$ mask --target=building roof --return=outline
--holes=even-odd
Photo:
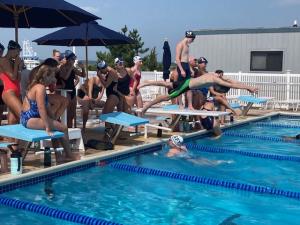
[[[271,28],[265,28],[260,27],[256,28],[248,28],[228,29],[214,29],[216,30],[210,29],[204,29],[195,31],[193,32],[197,35],[214,35],[233,34],[246,34],[265,33],[289,33],[300,32],[300,27],[291,27]]]

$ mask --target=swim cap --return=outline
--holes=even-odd
[[[64,54],[66,59],[67,60],[71,59],[76,60],[77,57],[76,56],[71,50],[66,50]]]
[[[195,38],[195,35],[193,31],[186,31],[185,33],[185,37],[188,38]]]
[[[296,137],[296,139],[300,139],[300,134],[297,134],[299,135],[296,135],[295,139]]]
[[[16,42],[12,40],[10,40],[8,44],[8,48],[7,46],[8,50],[13,50],[17,49],[21,51],[22,49],[20,45]]]
[[[183,138],[181,136],[177,135],[172,135],[170,138],[170,139],[175,146],[180,147],[183,145]]]
[[[97,69],[101,70],[106,69],[108,65],[107,64],[104,60],[102,60],[98,62],[97,65]]]
[[[216,85],[213,86],[215,91],[221,93],[225,93],[229,92],[230,88],[228,87],[216,84]]]
[[[143,59],[139,56],[134,56],[133,61],[135,63],[143,61],[141,60]]]
[[[200,64],[203,63],[207,64],[208,62],[206,58],[202,57],[201,56],[198,60],[199,65]]]
[[[123,60],[119,58],[115,58],[114,63],[117,64],[124,63],[124,61]]]

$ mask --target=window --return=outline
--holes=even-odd
[[[251,54],[250,71],[282,71],[283,53],[283,51],[252,51]]]

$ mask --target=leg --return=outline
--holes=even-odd
[[[187,95],[188,109],[193,110],[194,110],[192,102],[192,95],[193,95],[191,90],[187,91],[187,92],[186,96]]]
[[[111,94],[107,99],[102,111],[102,114],[105,114],[113,112],[115,108],[118,104],[119,102],[119,98],[115,95]],[[112,128],[111,124],[107,123],[105,123],[105,127],[106,129],[108,128]],[[108,138],[106,134],[105,137],[106,140]],[[109,134],[108,132],[107,134]]]
[[[148,86],[160,86],[168,88],[173,88],[173,84],[171,82],[159,81],[147,81],[144,83],[139,85],[137,89],[138,89]]]
[[[143,108],[143,104],[141,92],[140,94],[139,90],[136,94],[137,107],[139,108]]]
[[[68,130],[67,126],[66,126],[59,122],[51,119],[49,119],[50,126],[51,126],[53,130],[55,130],[60,131],[64,133],[64,137],[60,138],[60,140],[62,147],[63,147],[67,157],[67,160],[72,159],[70,160],[77,159],[77,158],[71,151],[70,144],[69,146]],[[27,123],[27,127],[31,129],[41,130],[45,129],[45,125],[42,119],[40,118],[30,118]]]
[[[68,106],[67,113],[67,124],[69,128],[72,128],[73,126],[73,120],[75,117],[76,109],[77,101],[75,96],[73,99],[69,98],[69,102],[70,101]]]
[[[150,102],[146,104],[143,108],[141,114],[142,112],[142,115],[152,106],[161,102],[165,101],[169,101],[171,99],[170,96],[166,95],[161,95],[163,96],[158,96],[157,98]]]
[[[81,104],[82,108],[81,107],[81,112],[83,123],[82,131],[85,132],[87,120],[88,120],[89,112],[90,108],[90,104],[91,104],[90,100],[86,100],[78,99],[79,104]]]
[[[48,97],[49,102],[51,105],[52,112],[55,118],[53,119],[58,119],[63,113],[67,108],[69,104],[69,100],[65,97],[57,94],[49,94]]]
[[[19,122],[20,115],[22,108],[22,104],[20,98],[17,97],[13,91],[10,90],[4,93],[3,93],[2,97],[4,102],[7,106],[9,110],[10,114],[8,120],[8,124],[15,124]]]
[[[219,104],[222,104],[220,105],[230,110],[235,115],[237,115],[236,111],[231,107],[226,98],[218,96],[216,96],[215,99]]]

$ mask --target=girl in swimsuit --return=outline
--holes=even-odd
[[[102,99],[104,93],[104,89],[100,81],[99,77],[92,77],[88,79],[87,79],[84,84],[79,87],[77,94],[77,98],[78,102],[82,107],[82,111],[83,128],[83,132],[85,132],[86,125],[88,118],[89,114],[89,110],[94,108],[95,107],[102,107],[106,104],[105,103]]]
[[[46,87],[55,82],[56,82],[55,75],[56,68],[44,65],[39,68],[39,69],[30,85],[29,84],[28,90],[23,105],[20,118],[20,121],[23,126],[31,129],[35,129],[40,130],[45,129],[47,133],[51,136],[53,131],[59,131],[64,132],[64,137],[60,138],[59,140],[64,149],[66,156],[66,160],[74,160],[79,158],[72,154],[71,149],[69,143],[68,132],[68,128],[63,124],[57,121],[52,119],[51,111],[48,102],[46,91]]]
[[[8,45],[8,50],[6,56],[0,58],[0,78],[2,81],[4,88],[2,95],[2,99],[9,109],[8,124],[14,124],[18,123],[22,106],[20,98],[20,72],[23,66],[20,56],[21,46],[16,42],[10,41]]]
[[[55,89],[57,85],[57,81],[56,83],[50,85],[49,88],[50,93],[47,96],[49,104],[51,105],[52,114],[54,115],[54,119],[58,120],[62,115],[64,111],[65,111],[67,107],[69,102],[67,98],[57,93],[55,93]],[[55,59],[51,58],[47,58],[42,64],[35,68],[31,70],[29,77],[29,84],[31,83],[41,66],[45,65],[54,68],[58,68],[58,63]],[[56,75],[58,74],[58,70],[57,69]]]
[[[77,64],[81,69],[81,71],[74,67],[76,56],[72,51],[68,50],[66,52],[65,50],[65,55],[66,63],[60,67],[60,71],[59,73],[60,77],[64,82],[65,84],[64,89],[70,90],[72,91],[68,93],[68,97],[69,103],[67,110],[67,123],[69,128],[73,127],[73,120],[75,120],[76,112],[77,99],[76,96],[76,88],[75,84],[76,76],[82,77],[86,77],[86,72],[82,63]]]
[[[135,56],[133,59],[134,64],[135,64],[131,69],[133,73],[135,79],[131,79],[130,86],[130,94],[127,98],[127,101],[131,108],[135,103],[138,108],[142,108],[143,106],[142,96],[138,88],[137,87],[139,86],[141,78],[141,68],[143,63],[142,62],[142,58],[139,56]]]
[[[129,113],[131,112],[131,108],[129,103],[127,101],[126,97],[129,96],[130,92],[130,83],[135,82],[135,77],[132,70],[130,68],[126,68],[124,65],[124,61],[118,58],[116,58],[115,61],[115,68],[118,74],[118,80],[117,91],[120,97],[120,101],[118,105],[118,111]]]

